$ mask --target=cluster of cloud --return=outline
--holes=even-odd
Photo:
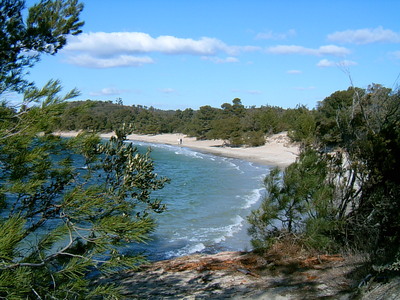
[[[207,37],[203,37],[199,39],[183,38],[167,35],[155,37],[143,32],[93,32],[71,37],[65,49],[67,56],[67,61],[72,64],[84,67],[92,68],[139,67],[148,64],[152,64],[156,61],[149,54],[160,53],[166,55],[190,55],[197,56],[204,60],[218,64],[239,62],[238,55],[245,52],[252,52],[257,51],[263,53],[279,55],[301,55],[345,57],[352,53],[350,49],[332,44],[321,46],[317,48],[311,48],[298,45],[280,45],[264,48],[256,46],[236,46],[228,45],[219,39]],[[358,44],[356,45],[381,42],[400,43],[400,34],[382,27],[371,29],[364,29],[340,31],[328,35],[327,38],[330,42]],[[276,33],[269,31],[257,34],[256,39],[280,40],[296,35],[296,31],[292,29],[284,33]],[[334,62],[323,58],[316,66],[321,67],[329,67],[339,65],[351,66],[357,63],[345,59],[340,62]],[[399,52],[391,53],[395,58],[400,56]]]
[[[68,57],[68,62],[75,65],[83,67],[94,68],[105,68],[122,67],[126,67],[130,66],[133,67],[137,67],[141,66],[145,64],[150,64],[155,63],[153,59],[147,56],[140,57],[140,56],[121,55],[117,55],[110,57],[97,57],[91,54],[86,53],[80,54]]]
[[[279,46],[268,47],[267,52],[274,54],[293,54],[310,55],[319,56],[324,55],[343,56],[347,55],[351,53],[349,49],[342,47],[331,45],[322,46],[316,49],[303,47],[304,46],[290,45],[277,45]]]
[[[86,33],[72,38],[66,48],[66,50],[75,51],[89,51],[94,54],[100,56],[109,56],[118,53],[122,54],[126,53],[135,54],[154,52],[159,52],[167,54],[182,54],[205,55],[215,55],[218,51],[231,52],[236,51],[217,39],[204,37],[198,40],[179,38],[172,36],[161,36],[154,38],[148,34],[139,32],[114,32],[110,33],[100,32],[95,33]]]
[[[119,95],[125,92],[127,92],[126,90],[122,90],[112,87],[107,87],[109,88],[104,88],[99,91],[91,92],[90,95],[93,96],[114,96]]]
[[[369,28],[354,30],[347,30],[333,33],[328,35],[328,40],[335,42],[342,43],[348,43],[361,45],[364,44],[376,43],[380,42],[389,43],[400,43],[400,34],[388,29],[385,29],[381,26],[375,28]]]
[[[99,32],[94,33],[87,33],[77,36],[71,37],[65,50],[69,55],[68,62],[76,65],[95,68],[106,68],[128,66],[136,67],[155,62],[151,57],[141,55],[149,53],[160,53],[170,55],[180,55],[182,54],[200,56],[204,59],[210,60],[216,63],[236,62],[238,60],[234,56],[242,52],[255,51],[259,49],[258,47],[248,46],[229,46],[219,40],[214,38],[204,37],[197,40],[185,38],[180,38],[172,36],[160,36],[156,38],[152,37],[148,34],[139,32],[115,32],[111,33]],[[215,57],[220,53],[231,55],[224,59]]]
[[[353,66],[357,65],[357,63],[353,61],[348,60],[344,60],[337,62],[332,61],[327,59],[321,59],[317,64],[318,67],[346,67]]]

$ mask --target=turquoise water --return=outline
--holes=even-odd
[[[152,237],[152,241],[146,245],[140,246],[138,250],[145,250],[148,254],[150,259],[159,260],[200,252],[207,253],[230,250],[235,251],[247,250],[251,249],[249,236],[247,234],[247,223],[246,218],[250,213],[250,211],[258,206],[265,191],[263,187],[263,179],[269,171],[269,167],[245,161],[197,152],[184,147],[137,142],[133,141],[140,151],[144,152],[150,146],[152,150],[151,157],[155,161],[156,173],[171,178],[171,183],[161,190],[152,194],[162,199],[169,210],[156,216],[158,226]],[[132,251],[137,251],[138,245],[132,245]]]

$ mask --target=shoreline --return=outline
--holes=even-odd
[[[224,140],[198,140],[193,137],[189,137],[183,134],[167,134],[147,135],[131,134],[127,136],[127,140],[151,143],[171,145],[190,148],[197,151],[209,153],[226,157],[239,159],[269,166],[275,166],[283,169],[295,161],[299,153],[299,146],[290,142],[286,132],[282,132],[268,137],[265,145],[257,147],[241,147],[233,148],[224,146]],[[72,131],[70,132],[56,132],[53,134],[65,137],[76,137],[80,132]],[[113,133],[98,134],[103,138],[109,138],[115,134]]]
[[[349,299],[357,295],[357,286],[361,279],[353,274],[364,265],[365,256],[360,255],[320,255],[314,256],[292,247],[283,250],[278,247],[266,256],[259,256],[250,251],[224,251],[213,254],[193,254],[165,260],[147,262],[138,269],[125,271],[113,277],[102,277],[97,280],[101,282],[116,284],[127,299],[192,299],[196,298],[207,299],[283,299],[281,300],[328,298]],[[234,148],[224,147],[222,140],[211,140],[200,141],[182,134],[141,135],[133,134],[127,136],[127,140],[187,147],[194,150],[254,162],[265,165],[283,168],[294,162],[299,155],[299,146],[290,142],[286,132],[268,136],[265,146]],[[360,299],[379,299],[386,297],[393,299],[398,291],[399,278],[387,284],[375,284],[374,289],[367,290],[362,293]],[[76,137],[80,132],[55,132],[54,135],[65,137]],[[101,138],[110,138],[114,133],[99,134]]]

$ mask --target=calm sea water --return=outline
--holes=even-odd
[[[161,260],[199,252],[206,253],[213,253],[227,250],[238,251],[251,249],[250,238],[247,234],[247,225],[246,216],[258,206],[265,191],[263,187],[263,179],[269,171],[269,167],[235,159],[197,152],[184,147],[137,142],[133,142],[141,152],[145,152],[149,146],[152,150],[151,157],[155,161],[156,171],[160,175],[169,177],[172,181],[164,189],[157,191],[152,195],[160,197],[169,209],[165,212],[156,216],[158,226],[152,237],[152,241],[143,246],[133,245],[130,251],[145,250],[151,260]]]

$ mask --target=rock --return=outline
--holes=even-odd
[[[396,300],[400,299],[400,277],[394,277],[389,282],[385,283],[375,283],[373,282],[366,287],[362,289],[362,294],[361,299],[366,300]]]
[[[357,262],[347,263],[346,259],[338,256],[325,256],[307,258],[299,257],[297,261],[292,257],[289,261],[275,260],[272,266],[270,261],[252,253],[242,252],[222,252],[214,255],[194,255],[168,260],[151,263],[142,267],[137,271],[130,271],[110,280],[122,288],[125,299],[274,299],[278,300],[293,299],[313,299],[323,297],[334,299],[349,299],[354,287],[357,286],[357,281],[347,277],[357,266]]]

